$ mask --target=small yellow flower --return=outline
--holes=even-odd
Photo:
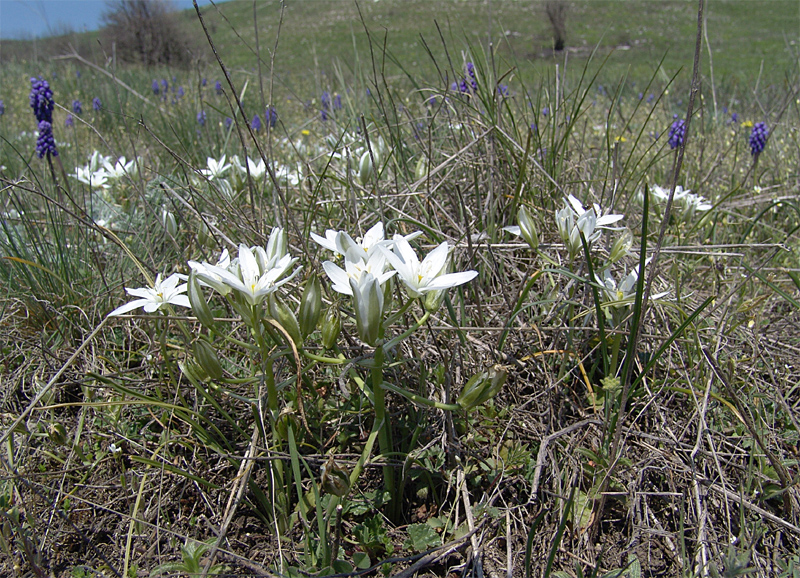
[[[306,129],[303,129],[301,132],[302,135],[304,136],[308,136],[310,135],[310,131]]]
[[[749,120],[745,121],[741,124],[742,127],[749,128],[753,127],[753,122]]]
[[[626,137],[622,136],[619,136],[615,137],[615,142],[623,142],[623,143],[627,141]]]

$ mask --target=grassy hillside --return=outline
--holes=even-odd
[[[337,0],[315,0],[311,2],[289,2],[284,13],[275,67],[280,79],[290,85],[306,80],[317,71],[331,75],[338,60],[347,69],[371,57],[363,27],[367,28],[378,46],[385,44],[390,58],[386,64],[390,73],[399,71],[391,62],[392,57],[416,73],[431,73],[435,68],[424,44],[428,45],[439,66],[448,69],[441,38],[457,61],[460,50],[485,51],[490,37],[500,65],[517,68],[516,73],[528,80],[551,71],[556,62],[574,72],[580,71],[597,46],[596,63],[607,60],[603,76],[612,83],[625,74],[641,82],[650,77],[663,57],[663,79],[682,68],[690,73],[695,40],[696,10],[695,1],[611,0],[572,1],[567,4],[567,51],[553,54],[551,30],[541,2],[486,2],[443,0],[387,0],[356,3]],[[796,60],[800,10],[793,0],[741,1],[710,0],[707,7],[708,46],[703,47],[704,74],[710,75],[713,66],[714,80],[723,87],[745,90],[761,79],[761,85],[781,82]],[[251,68],[256,65],[253,3],[235,0],[204,10],[221,54],[230,65]],[[262,58],[268,63],[280,23],[280,2],[259,2],[256,12]],[[714,58],[709,62],[708,47]]]

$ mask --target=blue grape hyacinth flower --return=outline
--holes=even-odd
[[[78,114],[82,114],[82,103],[78,100],[73,100],[72,107],[73,113]]]
[[[99,97],[94,97],[92,100],[93,109],[96,111],[100,111],[102,108],[102,103]]]
[[[251,127],[253,131],[258,132],[262,127],[262,122],[258,114],[255,114],[251,122]]]
[[[52,114],[54,107],[53,93],[47,81],[40,77],[38,78],[31,78],[31,82],[32,86],[30,94],[30,105],[38,122],[45,121],[52,124]]]
[[[160,87],[158,82],[157,80],[153,80],[152,85],[151,87],[154,94],[155,95],[159,95],[160,91]]]
[[[5,105],[3,100],[0,100],[0,116],[3,116],[5,112]]]
[[[752,155],[755,156],[759,155],[764,150],[769,134],[769,130],[765,122],[756,122],[753,127],[749,139],[749,143]]]
[[[224,120],[224,125],[226,129],[230,129],[232,125],[233,121],[234,120],[230,117],[226,117]]]
[[[54,156],[58,156],[58,152],[56,146],[52,130],[52,124],[45,120],[41,120],[38,126],[39,134],[36,145],[36,153],[39,158],[44,158],[45,155]]]
[[[685,136],[686,127],[684,119],[676,119],[672,124],[669,130],[668,137],[668,141],[671,149],[675,149],[683,145]]]
[[[205,111],[203,110],[202,110],[197,113],[197,122],[201,127],[205,125],[207,116]]]
[[[266,110],[265,117],[267,123],[270,129],[274,128],[277,122],[278,118],[278,114],[276,110],[273,106],[269,106]]]
[[[215,90],[217,95],[221,95],[223,94],[223,90],[221,82],[218,79],[215,83]]]
[[[68,127],[73,127],[74,125],[74,118],[72,114],[68,114],[65,119],[65,126]]]

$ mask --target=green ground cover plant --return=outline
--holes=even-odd
[[[525,20],[528,3],[320,2],[294,4],[230,2],[182,17],[208,48],[191,69],[142,68],[68,51],[56,59],[9,62],[0,73],[0,404],[0,573],[23,576],[447,576],[794,576],[800,539],[797,426],[800,295],[798,178],[800,101],[795,30],[767,39],[755,35],[745,57],[731,46],[759,26],[787,26],[799,16],[780,1],[747,10],[738,2],[601,3],[614,22],[604,30],[588,25],[600,3],[570,3],[574,52],[546,52],[545,30]],[[619,23],[622,14],[649,11],[636,35]],[[525,51],[505,19],[536,40]],[[683,41],[659,51],[668,31]]]

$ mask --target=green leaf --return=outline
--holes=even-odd
[[[424,551],[437,546],[441,545],[441,537],[436,533],[434,529],[427,524],[412,524],[407,527],[407,531],[409,538],[406,542],[406,546],[418,552]]]

